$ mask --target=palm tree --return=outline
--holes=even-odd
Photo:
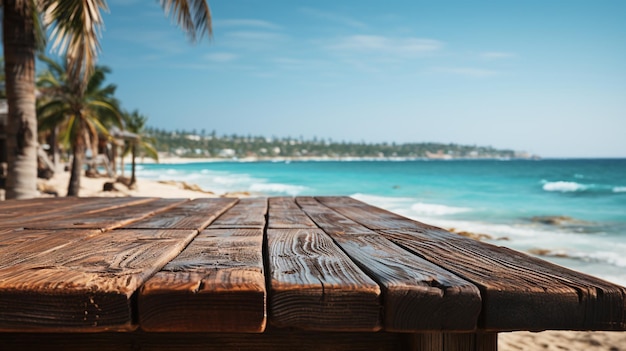
[[[34,89],[35,65],[34,58],[36,46],[36,24],[32,15],[35,10],[32,1],[14,0],[3,0],[3,42],[5,61],[6,96],[8,105],[7,128],[7,151],[8,170],[6,186],[6,198],[30,198],[36,195],[36,175],[37,170],[36,147],[37,126],[35,111],[35,98]]]
[[[140,115],[138,111],[136,110],[131,113],[126,112],[122,115],[125,123],[126,132],[127,131],[135,134],[136,138],[131,140],[127,143],[123,154],[126,155],[130,152],[132,161],[131,172],[131,178],[128,187],[133,188],[136,183],[136,157],[139,151],[144,152],[146,156],[150,157],[158,162],[158,154],[156,149],[153,145],[154,139],[148,136],[144,130],[147,119],[147,117]]]
[[[5,80],[4,61],[4,57],[0,57],[0,86],[1,84],[0,91],[0,99],[2,99],[6,98],[5,85]]]
[[[37,122],[35,103],[35,53],[45,36],[45,29],[49,29],[53,40],[53,48],[65,53],[68,61],[69,77],[81,83],[84,90],[94,68],[99,48],[99,39],[102,23],[101,11],[107,9],[106,0],[0,0],[3,28],[3,44],[5,59],[6,86],[8,109],[7,134],[8,168],[6,197],[19,199],[35,197],[36,193]],[[205,32],[211,35],[211,13],[206,0],[158,0],[166,13],[172,15],[194,43]]]
[[[39,78],[39,82],[45,95],[37,109],[41,130],[51,130],[61,125],[63,139],[71,146],[73,158],[67,196],[78,196],[80,185],[80,178],[84,162],[85,152],[88,146],[98,145],[98,134],[101,133],[108,137],[107,124],[115,123],[121,126],[121,119],[118,109],[118,103],[113,96],[116,86],[112,84],[102,87],[106,74],[110,72],[109,68],[96,66],[88,78],[84,90],[82,83],[72,78],[67,64],[63,66],[51,60],[42,58],[48,63],[50,70],[43,73]],[[94,151],[94,156],[98,153]]]

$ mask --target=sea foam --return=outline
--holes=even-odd
[[[418,215],[435,216],[442,216],[460,213],[471,211],[471,210],[467,208],[447,206],[443,205],[417,202],[419,203],[412,204],[411,209],[414,213]]]
[[[580,183],[566,181],[562,181],[550,182],[544,181],[543,190],[551,192],[575,192],[587,190],[588,186]]]
[[[626,258],[622,256],[615,252],[603,251],[595,251],[597,252],[585,253],[575,253],[571,255],[584,261],[599,262],[607,263],[619,267],[626,267]]]
[[[256,183],[250,185],[249,190],[253,192],[267,193],[272,194],[285,194],[291,196],[296,196],[307,190],[307,187],[303,186],[285,184],[275,183]]]

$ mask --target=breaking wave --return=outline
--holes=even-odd
[[[302,193],[308,189],[308,188],[304,186],[294,185],[275,183],[255,183],[250,185],[249,190],[256,193],[256,192],[266,194],[285,194],[291,196],[296,196]]]
[[[460,213],[471,211],[471,210],[467,208],[447,206],[443,205],[435,204],[423,203],[419,202],[412,205],[411,209],[415,214],[420,215],[425,215],[429,216],[431,215],[438,216],[442,216]]]
[[[429,203],[417,202],[413,198],[394,197],[379,196],[359,193],[351,195],[355,199],[381,207],[410,217],[423,216],[444,216],[467,212],[471,211],[471,209],[467,208],[442,205]]]
[[[542,190],[549,192],[574,193],[597,193],[595,194],[603,193],[607,194],[614,193],[626,193],[626,186],[603,185],[597,184],[586,184],[569,181],[550,181],[542,180]]]
[[[551,192],[576,192],[588,190],[588,186],[580,183],[564,181],[549,182],[545,181],[543,185],[543,190]]]

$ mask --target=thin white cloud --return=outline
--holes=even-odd
[[[308,71],[323,70],[327,70],[330,64],[328,61],[316,59],[303,59],[283,56],[270,59],[271,62],[275,63],[278,67],[283,69],[300,71],[304,70]]]
[[[248,27],[266,29],[274,30],[281,29],[282,27],[273,23],[267,21],[254,19],[225,19],[221,20],[217,19],[213,21],[213,25],[216,27],[230,28],[235,27]]]
[[[292,58],[288,57],[279,57],[269,60],[274,63],[279,67],[292,70],[297,70],[306,69],[312,67],[309,62],[310,61],[305,60]]]
[[[516,54],[508,52],[485,52],[480,54],[480,57],[484,59],[493,60],[503,59],[507,59],[516,57]]]
[[[284,38],[285,36],[281,34],[277,33],[260,31],[232,31],[224,35],[230,39],[252,41],[271,41],[280,40]]]
[[[128,35],[128,32],[120,29],[116,29],[108,33],[108,35],[118,40],[122,40],[130,43],[134,43],[137,47],[141,47],[152,50],[156,52],[169,55],[181,53],[185,51],[188,44],[175,30],[141,30],[134,31],[132,35]]]
[[[331,12],[323,11],[307,7],[302,7],[300,11],[312,17],[313,17],[338,24],[354,28],[361,29],[367,28],[367,25],[365,23],[350,17]]]
[[[209,61],[222,63],[231,62],[237,59],[239,56],[235,54],[226,52],[217,52],[215,53],[210,53],[205,55],[204,57]]]
[[[222,38],[217,40],[225,46],[231,48],[231,50],[264,51],[282,44],[290,38],[287,35],[280,33],[264,31],[257,31],[251,30],[249,31],[233,31],[225,33]]]
[[[487,69],[468,67],[435,67],[430,71],[437,73],[441,73],[461,76],[475,78],[482,78],[494,76],[500,73],[497,71]]]
[[[327,47],[330,49],[337,51],[363,53],[363,52],[407,56],[413,56],[436,52],[443,48],[443,42],[436,40],[412,37],[402,38],[397,38],[374,35],[354,35],[337,39]]]

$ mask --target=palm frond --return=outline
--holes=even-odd
[[[105,87],[100,89],[100,94],[103,96],[110,96],[114,95],[117,88],[118,87],[114,84],[110,84]]]
[[[100,10],[108,10],[105,0],[65,0],[61,1],[43,0],[42,5],[44,13],[44,24],[52,28],[51,32],[52,44],[53,49],[65,54],[68,61],[68,74],[72,79],[85,85],[92,72],[100,47],[99,39],[103,22]]]
[[[54,59],[43,54],[40,54],[36,57],[41,61],[42,61],[47,64],[48,70],[49,71],[53,71],[55,75],[60,76],[62,76],[66,70],[65,69],[62,64],[59,63],[55,60]]]
[[[63,123],[67,116],[69,112],[69,106],[65,102],[56,100],[52,100],[41,104],[37,107],[37,114],[39,126],[40,130],[50,130]]]
[[[150,143],[146,142],[142,142],[140,145],[147,156],[153,159],[158,163],[159,162],[158,153],[155,147]]]
[[[116,105],[115,101],[98,100],[94,100],[89,102],[90,108],[95,108],[97,114],[105,119],[113,121],[116,125],[121,126],[122,124],[122,117]]]
[[[206,32],[209,38],[212,36],[212,21],[210,8],[206,0],[160,0],[160,3],[167,15],[172,15],[176,23],[184,30],[191,41],[196,42],[203,37]]]
[[[67,120],[66,127],[62,133],[61,132],[62,142],[66,145],[70,145],[73,149],[73,144],[75,140],[76,140],[74,136],[77,134],[77,129],[79,129],[77,125],[78,117],[77,119],[75,115],[69,115]]]
[[[96,89],[100,89],[100,87],[105,80],[106,78],[105,72],[103,71],[102,66],[96,66],[94,70],[91,73],[91,74],[88,79],[86,89],[85,88],[86,93],[85,94],[87,95],[91,93]]]
[[[61,87],[61,82],[49,71],[45,71],[38,75],[36,84],[40,91],[43,90],[59,90]],[[44,96],[46,95],[50,95],[53,93],[47,94],[47,92],[43,91]]]
[[[35,43],[37,50],[41,52],[45,51],[46,45],[46,40],[45,25],[42,23],[40,14],[41,12],[41,2],[37,1],[30,0],[31,4],[31,15],[33,22],[34,27],[33,29],[35,36]]]
[[[103,134],[107,139],[110,135],[108,129],[103,125],[101,121],[95,118],[91,118],[87,120],[88,127],[90,128],[90,133],[94,134],[95,132],[96,136],[99,133]]]

